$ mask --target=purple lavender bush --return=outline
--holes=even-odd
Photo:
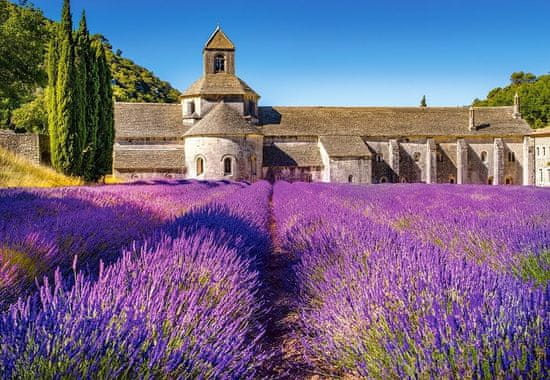
[[[175,220],[145,242],[125,251],[121,259],[108,267],[101,264],[97,280],[78,272],[74,263],[75,284],[67,289],[59,270],[52,284],[46,279],[38,296],[20,299],[0,320],[0,372],[6,378],[17,378],[31,375],[39,378],[252,378],[266,359],[259,343],[263,335],[263,303],[260,293],[260,269],[265,255],[269,251],[268,220],[268,200],[272,186],[263,182],[237,191],[229,198],[218,199],[216,203],[200,207]]]
[[[184,183],[168,182],[152,185],[147,183],[115,186],[48,189],[16,189],[0,191],[0,310],[4,310],[18,297],[33,291],[35,279],[47,275],[51,276],[58,266],[64,274],[68,274],[74,256],[79,256],[82,269],[97,272],[100,259],[108,263],[118,258],[123,248],[131,245],[134,240],[142,239],[189,210],[194,206],[208,203],[212,200],[234,191],[242,185],[188,181]]]
[[[349,374],[369,378],[544,378],[548,376],[550,316],[548,312],[550,289],[548,283],[516,275],[513,263],[531,257],[534,251],[542,252],[548,248],[548,231],[549,207],[541,207],[540,203],[550,204],[548,193],[530,189],[500,190],[477,188],[438,186],[361,187],[317,184],[313,185],[279,183],[274,186],[274,218],[277,225],[277,239],[284,248],[298,253],[300,261],[295,269],[299,290],[300,306],[297,334],[306,356],[313,366],[331,375]],[[521,204],[521,196],[539,200],[538,205],[515,206],[508,197]],[[509,236],[503,237],[502,232],[486,231],[482,228],[502,228]],[[495,248],[504,246],[500,240],[513,245],[503,252]],[[473,190],[477,194],[479,206],[467,193]],[[471,252],[481,242],[487,242],[487,247]],[[414,222],[398,223],[404,217],[413,218]],[[512,208],[514,213],[505,213],[506,207]],[[500,208],[505,215],[498,218]],[[475,220],[469,224],[468,215]]]

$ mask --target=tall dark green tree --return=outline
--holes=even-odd
[[[99,107],[99,91],[100,83],[97,60],[95,58],[95,53],[92,49],[90,36],[88,31],[85,13],[83,11],[76,39],[77,43],[76,45],[77,69],[79,73],[79,90],[81,98],[81,106],[80,108],[82,125],[81,130],[86,132],[82,134],[83,142],[81,174],[85,179],[90,181],[98,179],[95,168],[95,157],[97,138]]]
[[[56,105],[55,116],[56,120],[50,142],[52,157],[52,165],[60,172],[72,175],[79,175],[82,161],[82,141],[80,127],[81,98],[78,91],[78,74],[75,64],[75,51],[73,38],[72,19],[69,0],[64,0],[61,23],[58,28],[57,41],[58,55],[55,92]]]
[[[424,94],[422,98],[421,97],[420,107],[427,107],[427,104],[426,97]]]
[[[113,95],[111,85],[112,79],[109,66],[107,62],[104,45],[95,40],[93,44],[95,54],[95,58],[98,69],[99,79],[99,103],[98,122],[96,152],[95,156],[96,174],[100,177],[112,172],[112,161],[114,138],[114,112]]]

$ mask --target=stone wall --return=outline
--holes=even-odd
[[[217,180],[221,179],[254,181],[260,179],[262,171],[263,137],[259,136],[235,137],[198,137],[187,137],[185,140],[185,159],[187,170],[187,178],[200,178]],[[224,162],[225,157],[231,157],[233,164],[231,175],[224,175]],[[200,156],[204,161],[204,172],[201,174],[197,174],[197,160]],[[255,158],[255,168],[252,167],[253,158]]]
[[[550,135],[548,136],[537,136],[534,138],[535,150],[535,182],[536,186],[550,187]]]
[[[371,183],[372,179],[371,164],[371,160],[363,158],[330,158],[330,182],[339,183]]]
[[[39,164],[41,161],[40,136],[36,134],[24,133],[15,133],[11,131],[0,131],[0,147],[1,147],[25,158],[35,164]]]

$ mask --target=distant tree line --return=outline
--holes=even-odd
[[[513,105],[515,92],[519,94],[521,102],[521,111],[523,116],[533,128],[540,128],[550,124],[550,75],[545,75],[537,76],[533,74],[520,71],[512,73],[510,77],[510,84],[502,88],[498,87],[490,91],[485,100],[475,99],[473,105],[478,107],[487,106],[506,106]]]

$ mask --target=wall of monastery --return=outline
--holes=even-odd
[[[260,179],[262,172],[263,137],[259,136],[235,137],[208,137],[194,136],[185,138],[185,162],[187,178],[208,179],[220,180],[221,179],[254,181]],[[231,156],[232,162],[232,172],[229,176],[224,174],[224,159]],[[204,161],[204,172],[201,174],[197,174],[197,160],[200,156]]]
[[[537,186],[550,187],[550,135],[548,136],[536,136],[534,139],[534,146],[535,150],[534,154],[535,158],[535,163],[534,167],[535,175],[535,182]]]

